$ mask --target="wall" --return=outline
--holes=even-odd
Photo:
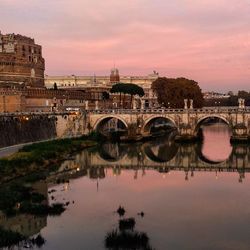
[[[55,118],[36,116],[38,117],[18,117],[20,118],[14,117],[0,117],[0,147],[6,147],[12,145],[38,141],[43,140],[51,139],[57,137],[56,128]]]
[[[11,92],[1,92],[0,90],[0,112],[11,112],[24,111],[25,107],[25,99],[23,95],[20,93],[18,92],[14,93],[16,92],[9,93]]]
[[[37,87],[44,87],[44,76],[45,62],[42,56],[42,46],[35,44],[34,39],[27,37],[19,35],[12,34],[2,35],[0,33],[0,48],[1,46],[0,55],[0,81],[5,82],[16,82],[23,83],[28,86]]]
[[[0,116],[0,148],[6,147],[14,145],[45,140],[63,138],[80,136],[87,133],[86,125],[87,123],[85,115],[81,115],[77,112],[73,112],[69,113],[63,112],[65,113],[58,113],[57,115],[39,114],[24,114],[8,115]]]

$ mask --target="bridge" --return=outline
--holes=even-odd
[[[50,121],[46,126],[53,126],[53,132],[50,133],[50,137],[57,138],[74,137],[88,134],[95,131],[101,133],[111,126],[115,131],[120,130],[124,132],[126,136],[132,138],[136,136],[143,137],[149,137],[153,124],[158,120],[164,121],[176,129],[176,139],[192,140],[198,137],[200,127],[209,119],[215,119],[228,125],[231,131],[232,136],[231,140],[248,141],[250,138],[250,108],[239,104],[239,107],[219,107],[195,109],[191,107],[182,109],[167,109],[163,108],[159,109],[109,109],[82,110],[71,112],[51,112],[45,113],[41,112],[31,113],[4,113],[0,114],[0,125],[5,122],[7,124],[2,126],[4,129],[4,133],[8,133],[8,128],[10,123],[17,120],[20,121],[20,126],[36,119],[42,120],[46,119]],[[40,125],[40,130],[42,129]]]
[[[115,120],[119,122],[121,128],[126,132],[128,136],[132,136],[139,135],[145,137],[149,135],[153,123],[159,119],[164,120],[175,128],[177,132],[177,138],[188,140],[192,140],[198,136],[199,129],[206,119],[216,119],[228,125],[232,134],[232,140],[249,140],[250,136],[250,106],[249,108],[238,106],[240,107],[219,107],[196,109],[191,108],[183,109],[147,109],[105,110],[89,110],[82,113],[73,121],[79,125],[76,127],[83,129],[85,134],[95,131],[102,132],[103,128],[112,120]]]

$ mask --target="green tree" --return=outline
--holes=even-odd
[[[106,101],[109,100],[110,96],[108,92],[107,91],[103,91],[105,92],[102,92],[102,99],[104,102],[106,108]]]
[[[57,83],[55,81],[53,87],[54,90],[58,90]]]
[[[120,95],[120,105],[121,103],[121,95],[123,94],[124,96],[122,105],[124,108],[124,103],[125,97],[127,94],[130,95],[130,107],[132,106],[133,96],[137,95],[141,97],[145,95],[143,88],[135,84],[127,83],[118,83],[114,85],[113,85],[110,91],[112,93],[119,93]]]
[[[104,100],[108,100],[109,98],[110,97],[108,92],[107,91],[103,91],[105,92],[102,92],[102,99]]]
[[[157,95],[159,103],[164,106],[174,108],[183,108],[184,106],[184,99],[193,99],[193,105],[195,108],[199,108],[203,106],[203,101],[204,101],[203,97],[202,92],[197,82],[184,78],[176,78],[178,79],[162,77],[157,79],[152,83],[152,88]]]
[[[121,96],[123,92],[124,94],[124,87],[122,83],[116,83],[118,84],[114,84],[111,89],[110,92],[113,93],[119,93],[119,106],[121,106]]]
[[[130,108],[132,108],[132,104],[133,98],[136,94],[137,95],[141,97],[143,97],[145,94],[143,88],[135,84],[126,84],[125,89],[126,89],[126,93],[130,95]]]
[[[239,90],[237,95],[230,95],[230,97],[228,99],[228,106],[238,106],[238,100],[239,98],[243,98],[245,100],[245,104],[246,106],[250,106],[250,92],[245,91],[243,90]]]

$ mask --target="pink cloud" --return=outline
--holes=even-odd
[[[0,16],[3,32],[12,32],[25,34],[34,37],[38,43],[43,45],[43,53],[46,60],[46,73],[51,74],[82,74],[95,72],[109,75],[109,70],[115,61],[123,74],[147,74],[156,69],[163,75],[174,77],[185,76],[199,81],[203,89],[212,89],[227,90],[241,88],[249,90],[250,64],[250,33],[249,28],[250,18],[249,14],[250,8],[249,1],[245,0],[238,1],[234,0],[178,0],[174,1],[150,0],[135,0],[119,1],[115,0],[99,1],[76,0],[70,1],[63,0],[45,1],[28,0],[23,3],[17,0],[1,0]]]

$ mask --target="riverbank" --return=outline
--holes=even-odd
[[[0,183],[7,182],[17,178],[32,174],[37,172],[54,170],[57,164],[66,159],[72,154],[80,151],[88,147],[94,146],[98,144],[96,138],[89,136],[85,136],[83,137],[57,140],[38,143],[33,144],[24,146],[17,152],[7,157],[0,158]]]
[[[0,159],[0,183],[2,184],[0,190],[0,210],[7,218],[21,214],[28,214],[36,216],[59,215],[66,209],[67,204],[61,203],[48,204],[47,201],[46,195],[39,193],[31,187],[33,182],[44,181],[51,172],[55,171],[60,167],[60,163],[67,159],[74,154],[83,150],[89,147],[97,146],[99,137],[93,136],[85,136],[77,138],[64,139],[42,142],[24,146],[17,152],[9,156]],[[26,237],[14,231],[10,231],[0,227],[0,247],[9,247],[30,239]]]

